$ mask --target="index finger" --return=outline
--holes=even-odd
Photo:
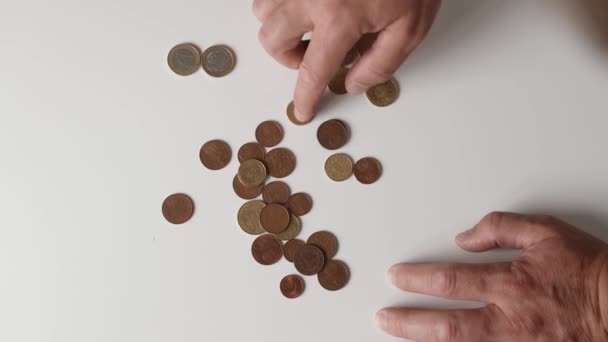
[[[347,28],[339,29],[330,29],[323,27],[319,27],[314,30],[312,39],[299,68],[299,72],[294,97],[294,101],[295,109],[294,114],[299,121],[308,122],[314,115],[320,99],[327,85],[339,68],[348,51],[352,48],[359,36],[358,32]]]

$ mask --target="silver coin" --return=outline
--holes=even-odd
[[[190,75],[197,71],[200,66],[201,62],[201,56],[199,51],[197,47],[191,44],[180,44],[171,49],[168,56],[168,62],[169,66],[175,73],[179,75],[184,76]]]

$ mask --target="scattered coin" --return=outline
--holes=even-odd
[[[345,67],[349,66],[353,64],[360,58],[360,54],[356,46],[349,51],[345,57],[345,58],[342,63],[342,66]]]
[[[324,253],[327,260],[333,259],[336,255],[338,250],[338,241],[334,234],[326,231],[320,231],[312,234],[308,239],[306,244],[311,244],[316,246],[320,248]]]
[[[294,265],[300,274],[309,276],[317,274],[322,270],[325,264],[325,259],[323,251],[319,247],[309,244],[305,244],[298,248],[294,257]]]
[[[258,142],[265,147],[273,147],[279,144],[282,140],[284,135],[282,127],[278,122],[269,120],[264,122],[260,123],[256,129],[255,135]]]
[[[219,170],[225,167],[230,161],[232,154],[230,147],[228,144],[221,140],[212,140],[207,142],[201,147],[199,155],[201,161],[203,165],[207,168],[211,170]]]
[[[173,194],[167,197],[164,201],[162,205],[162,213],[167,221],[173,224],[182,224],[186,222],[193,216],[194,210],[194,204],[192,200],[189,196],[184,194],[179,193],[177,194]]]
[[[288,185],[281,181],[274,181],[265,185],[262,193],[263,199],[266,204],[272,204],[276,203],[280,204],[285,205],[290,197],[291,191]]]
[[[381,164],[377,159],[370,157],[365,157],[356,162],[353,169],[356,179],[360,182],[364,184],[371,184],[377,181],[380,177],[382,172],[382,168]]]
[[[261,211],[259,219],[262,226],[268,233],[278,234],[285,231],[289,224],[290,220],[290,213],[286,208],[279,204],[271,204],[265,206]]]
[[[289,223],[287,227],[283,232],[277,234],[273,234],[279,239],[285,241],[290,240],[296,238],[299,234],[301,230],[301,223],[300,219],[296,216],[291,214]]]
[[[285,297],[290,299],[294,299],[300,296],[304,292],[305,286],[304,280],[299,275],[291,274],[293,275],[288,275],[283,278],[280,283],[280,291]]]
[[[277,148],[268,152],[265,157],[264,160],[268,169],[269,174],[273,177],[278,178],[282,178],[286,177],[292,173],[295,168],[296,164],[296,159],[293,153],[289,149],[283,148]]]
[[[249,187],[241,183],[239,179],[237,173],[233,179],[233,184],[232,182],[234,192],[241,198],[246,200],[250,200],[255,198],[259,196],[262,192],[264,187],[261,183],[259,186],[253,187]]]
[[[289,239],[285,244],[283,250],[284,248],[284,255],[286,260],[290,262],[294,261],[295,254],[297,250],[300,247],[305,244],[305,242],[299,239]]]
[[[322,271],[317,275],[320,285],[324,288],[330,291],[334,291],[342,289],[348,282],[350,278],[350,271],[348,267],[344,262],[336,260],[332,260],[327,263]]]
[[[264,157],[266,153],[265,148],[260,144],[256,142],[251,142],[243,145],[239,149],[237,154],[239,162],[242,163],[245,161],[252,159],[256,159],[262,161],[263,161]]]
[[[362,36],[356,44],[355,47],[361,56],[365,53],[372,47],[376,40],[378,36],[378,33],[367,33]]]
[[[291,213],[297,216],[302,216],[308,213],[312,208],[312,198],[308,194],[301,192],[294,194],[290,196],[287,202],[287,205]]]
[[[187,76],[196,72],[201,67],[201,55],[199,50],[194,44],[179,44],[171,49],[168,55],[168,64],[172,71],[181,76]]]
[[[246,186],[251,187],[256,187],[264,183],[267,176],[267,172],[264,163],[258,160],[254,159],[250,159],[242,163],[239,168],[238,173],[238,177],[241,182]]]
[[[236,55],[232,49],[225,45],[216,45],[208,48],[202,55],[202,64],[203,68],[210,76],[217,77],[222,77],[232,72],[236,63]]]
[[[345,81],[346,83],[346,79],[349,69],[345,67],[341,67],[334,77],[329,81],[328,86],[329,90],[335,94],[342,95],[347,93],[346,86]]]
[[[344,146],[348,139],[349,134],[347,126],[340,120],[334,119],[326,121],[320,125],[317,131],[317,138],[320,144],[325,148],[329,150],[335,150],[340,148]]]
[[[298,120],[295,116],[294,109],[295,109],[293,101],[291,101],[288,105],[286,111],[287,116],[288,118],[293,124],[298,125],[304,125],[308,123],[313,120],[312,116],[308,121],[303,122]]]
[[[238,223],[242,230],[247,233],[253,235],[258,235],[264,233],[265,231],[260,222],[260,216],[261,212],[265,205],[262,201],[257,200],[253,200],[247,202],[242,205],[238,212],[237,217]]]
[[[399,95],[399,86],[397,82],[394,78],[392,78],[384,82],[374,86],[370,88],[366,91],[366,94],[371,103],[379,107],[384,107],[389,105],[395,102]]]
[[[329,178],[335,181],[343,181],[349,178],[353,173],[353,161],[350,156],[342,153],[338,153],[331,156],[326,160],[325,167],[325,171]]]
[[[263,265],[271,265],[279,261],[283,254],[282,248],[282,244],[277,238],[270,234],[266,234],[260,236],[254,240],[251,248],[252,254],[255,260],[259,263]]]

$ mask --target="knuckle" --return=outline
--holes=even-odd
[[[456,289],[456,285],[457,279],[456,271],[451,266],[446,269],[442,271],[435,272],[432,277],[432,285],[437,291],[437,292],[446,296],[450,296],[454,294]]]
[[[435,331],[435,336],[437,341],[446,342],[455,341],[459,338],[460,334],[460,328],[457,322],[457,317],[452,314],[448,314],[445,318],[440,319],[436,322]]]
[[[494,211],[495,212],[491,212],[484,217],[481,222],[482,222],[482,226],[492,227],[496,227],[500,226],[504,219],[506,214],[504,212]]]
[[[514,295],[521,296],[530,295],[529,291],[530,292],[534,290],[537,285],[535,280],[530,274],[527,270],[527,261],[520,259],[512,262],[510,268],[511,276],[505,281],[504,285],[507,293]]]

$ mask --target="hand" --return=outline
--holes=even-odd
[[[603,242],[563,222],[549,216],[531,216],[508,213],[491,213],[472,229],[457,236],[456,241],[461,248],[475,253],[497,248],[514,248],[523,250],[521,256],[512,262],[489,264],[401,264],[393,266],[389,271],[389,278],[394,285],[403,290],[454,299],[471,300],[487,303],[484,308],[463,310],[428,310],[397,308],[385,308],[377,313],[377,324],[389,334],[420,341],[608,341],[608,246]]]
[[[312,118],[324,89],[338,70],[347,53],[364,33],[380,32],[378,38],[371,48],[352,68],[345,83],[350,94],[361,94],[369,87],[387,80],[424,38],[432,23],[440,4],[439,0],[255,0],[253,4],[253,12],[263,24],[259,32],[259,38],[266,51],[279,62],[290,68],[300,68],[294,96],[295,115],[298,120],[306,122]],[[301,43],[302,35],[312,31],[313,38],[308,49]]]

